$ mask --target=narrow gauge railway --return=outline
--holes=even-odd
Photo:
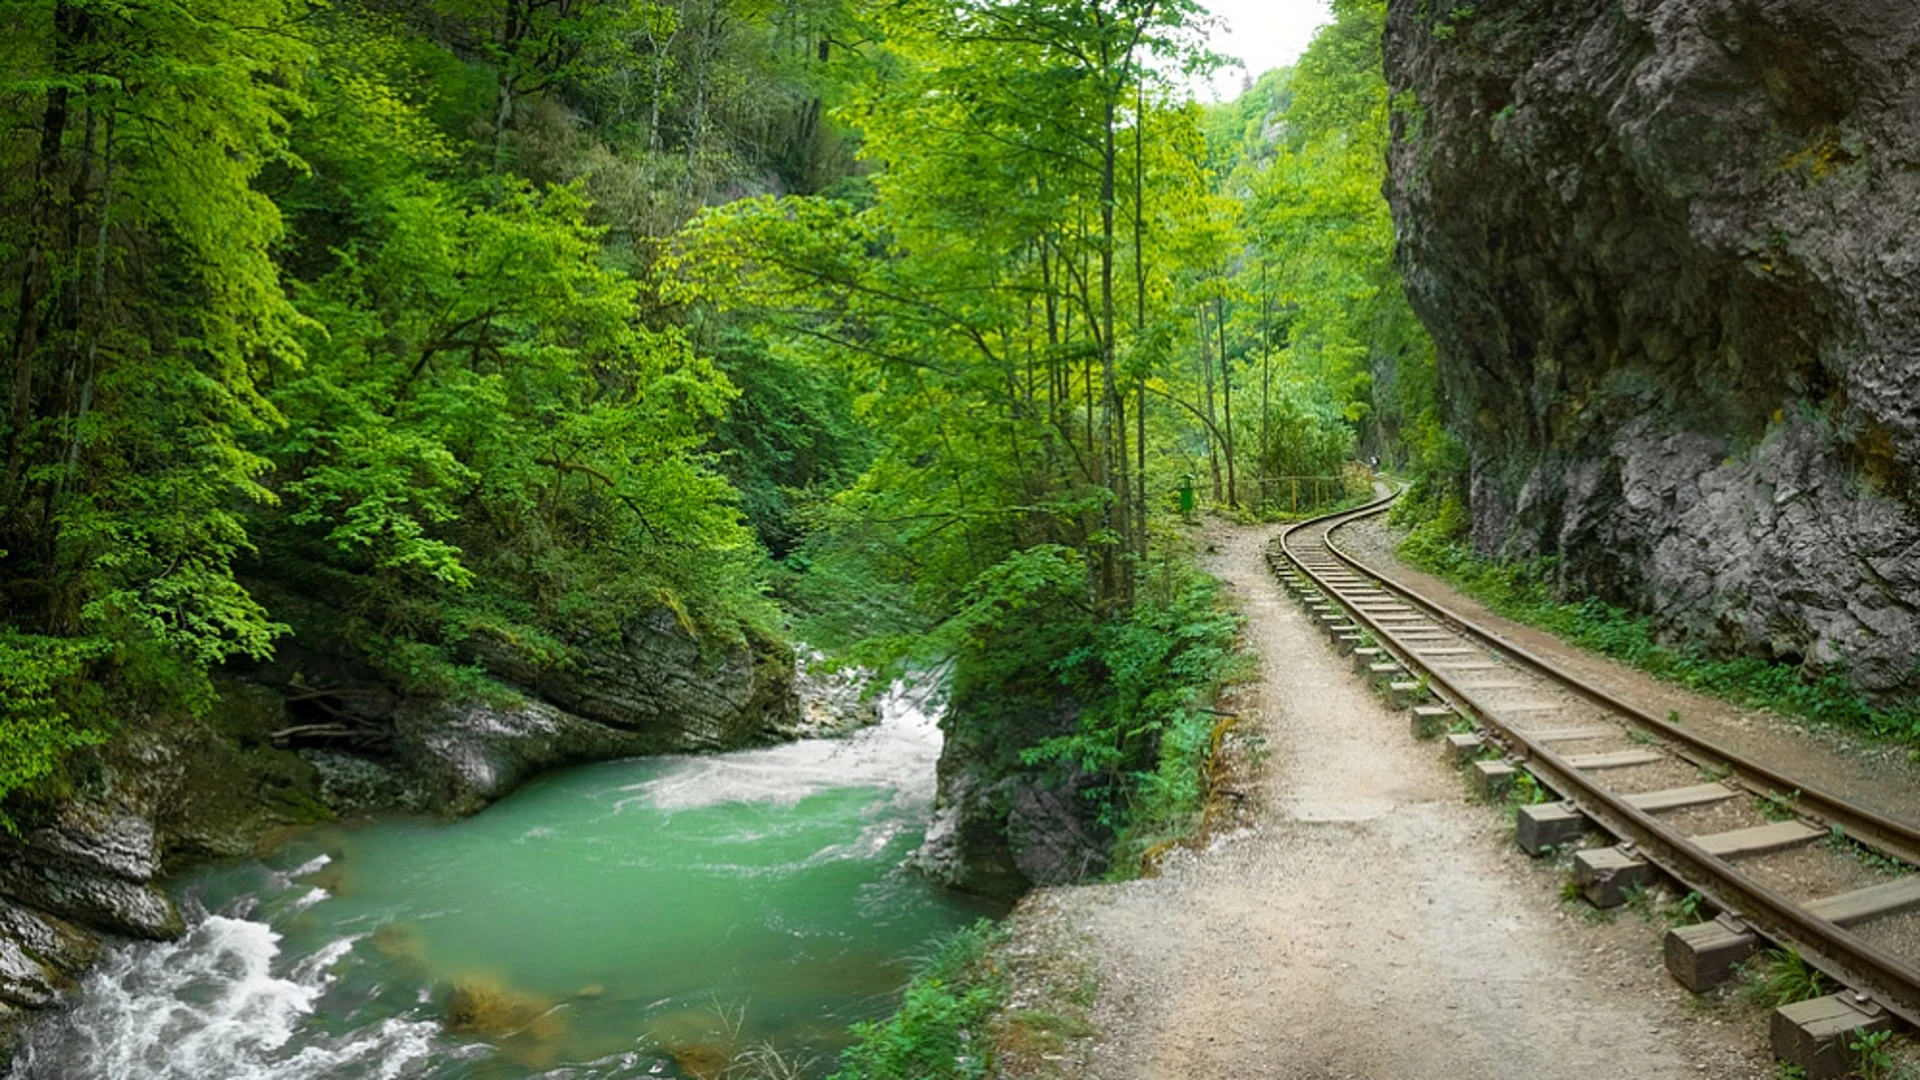
[[[1434,602],[1341,549],[1337,535],[1342,525],[1387,511],[1397,493],[1353,509],[1299,523],[1284,530],[1267,554],[1270,566],[1362,673],[1411,714],[1416,735],[1441,734],[1484,791],[1497,798],[1515,783],[1553,799],[1519,806],[1515,839],[1532,855],[1572,849],[1576,884],[1599,906],[1619,904],[1663,871],[1720,913],[1716,920],[1670,931],[1665,948],[1668,969],[1691,990],[1711,989],[1766,941],[1791,949],[1848,989],[1839,994],[1781,1009],[1771,1023],[1774,1049],[1787,1059],[1818,1063],[1813,1075],[1828,1075],[1852,1032],[1888,1027],[1893,1015],[1920,1025],[1920,873],[1920,829],[1740,755],[1587,683],[1498,633]],[[1597,828],[1616,842],[1590,847],[1584,840]]]

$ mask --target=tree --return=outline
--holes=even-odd
[[[255,391],[254,375],[269,363],[297,363],[299,317],[279,287],[270,249],[280,236],[280,215],[252,183],[265,166],[286,156],[286,128],[303,101],[286,87],[309,54],[289,36],[242,29],[283,25],[288,15],[278,0],[105,5],[63,1],[29,6],[5,46],[12,79],[0,88],[16,115],[37,118],[0,142],[6,176],[20,178],[6,200],[27,210],[0,220],[0,249],[21,274],[0,305],[7,336],[11,396],[4,422],[6,465],[0,484],[0,570],[9,622],[24,631],[65,636],[103,634],[117,649],[149,651],[201,669],[233,653],[260,654],[277,630],[232,578],[231,561],[248,546],[235,505],[273,498],[257,481],[266,463],[243,447],[244,436],[276,423],[275,410]]]

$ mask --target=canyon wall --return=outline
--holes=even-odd
[[[1861,688],[1886,699],[1920,691],[1920,79],[1920,3],[1904,0],[1390,0],[1386,52],[1394,122],[1388,189],[1409,297],[1435,337],[1449,425],[1468,443],[1473,543],[1485,554],[1554,557],[1566,585],[1651,613],[1660,627],[1726,654],[1752,654],[1850,674]]]

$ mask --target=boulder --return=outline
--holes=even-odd
[[[876,724],[881,720],[878,697],[870,693],[872,672],[858,667],[830,667],[822,653],[803,649],[796,654],[794,672],[797,707],[794,722],[785,729],[794,737],[833,737]]]
[[[43,1008],[57,1003],[58,995],[71,987],[83,971],[97,958],[100,948],[99,938],[64,921],[11,903],[0,901],[0,1002],[31,1008]]]
[[[910,864],[938,884],[971,894],[1010,902],[1032,888],[1078,883],[1101,874],[1108,868],[1111,836],[1090,819],[1083,776],[1065,780],[1031,769],[1010,770],[997,775],[983,762],[946,750],[941,759],[935,813],[921,847],[910,857]]]
[[[182,917],[168,895],[149,881],[135,881],[119,877],[67,860],[30,858],[16,852],[0,853],[0,895],[40,910],[54,912],[98,930],[135,937],[164,940],[180,936],[185,930]],[[9,936],[1,928],[0,936]]]

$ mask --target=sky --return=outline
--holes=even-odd
[[[1330,19],[1328,0],[1202,0],[1206,7],[1227,24],[1215,30],[1209,45],[1215,53],[1242,62],[1244,67],[1226,67],[1213,77],[1211,87],[1203,80],[1196,80],[1194,94],[1201,102],[1231,100],[1240,94],[1244,78],[1250,73],[1254,78],[1271,68],[1292,63],[1307,46],[1317,29]]]

